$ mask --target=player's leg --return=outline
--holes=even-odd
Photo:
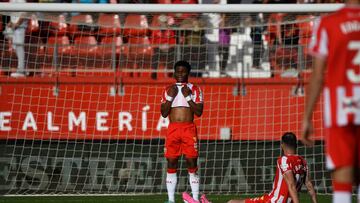
[[[178,128],[170,123],[169,128],[168,126],[168,131],[165,142],[165,146],[164,150],[165,152],[165,156],[167,159],[167,168],[166,185],[168,193],[168,198],[169,202],[175,202],[175,193],[177,182],[177,177],[178,159],[181,153],[180,143],[181,143],[178,132]]]
[[[198,168],[197,163],[198,153],[197,132],[195,124],[187,124],[187,126],[184,126],[183,130],[182,139],[182,146],[181,146],[184,156],[185,154],[186,159],[187,167],[189,175],[189,180],[192,192],[193,199],[196,201],[199,201],[199,188],[200,182],[199,177],[197,173]]]
[[[353,175],[354,173],[354,168],[352,167],[342,167],[334,170],[331,175],[332,175],[333,185],[333,203],[351,203],[352,185],[354,181]]]
[[[333,203],[351,203],[352,196],[352,186],[354,182],[354,169],[356,158],[356,135],[353,126],[347,127],[333,127],[326,130],[328,134],[326,138],[327,168],[331,170],[333,189]]]
[[[178,159],[176,158],[167,158],[167,168],[166,185],[168,194],[168,198],[169,202],[175,202],[175,193],[177,182],[177,175]]]
[[[193,199],[197,201],[199,201],[199,187],[200,183],[199,177],[197,173],[198,168],[197,165],[197,158],[186,158],[187,166],[188,167],[189,181],[191,187]]]
[[[21,73],[25,73],[25,56],[24,45],[25,33],[25,29],[23,28],[17,28],[14,33],[14,42],[13,40],[15,51],[17,56],[18,62],[17,68],[17,72]]]
[[[226,203],[266,203],[270,202],[270,198],[268,194],[264,194],[263,196],[259,197],[249,198],[245,199],[231,200]]]
[[[231,200],[226,203],[245,203],[245,200]]]

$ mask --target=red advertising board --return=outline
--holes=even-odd
[[[173,82],[170,78],[160,82],[144,79],[133,79],[123,80],[122,86],[110,84],[112,80],[108,78],[83,79],[75,78],[60,78],[56,87],[54,81],[42,79],[26,79],[20,80],[2,79],[0,101],[0,139],[85,139],[90,140],[109,139],[113,140],[134,139],[156,139],[165,137],[168,120],[160,116],[160,96],[164,86]],[[235,79],[195,79],[191,80],[201,87],[204,93],[205,108],[202,116],[195,119],[198,129],[199,138],[207,140],[228,139],[226,135],[229,131],[231,140],[278,140],[281,134],[286,131],[293,131],[298,133],[301,126],[301,119],[304,108],[304,97],[291,95],[294,82],[288,82],[264,80],[247,80],[246,95],[241,95],[241,91],[234,91],[240,81]],[[315,126],[316,130],[315,139],[322,139],[322,114],[318,109],[314,115]],[[119,91],[113,87],[124,89],[123,94],[112,94]]]

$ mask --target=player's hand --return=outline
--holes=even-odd
[[[302,131],[301,140],[304,145],[309,146],[313,146],[315,141],[310,139],[310,135],[313,134],[313,127],[311,121],[307,120],[304,120],[302,124]]]
[[[190,88],[186,85],[184,85],[181,89],[182,93],[184,96],[185,97],[186,97],[192,94],[192,92]]]
[[[173,85],[169,87],[171,88],[168,88],[167,93],[167,95],[171,97],[175,97],[178,93],[178,88],[176,84]]]

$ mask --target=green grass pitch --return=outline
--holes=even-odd
[[[21,197],[3,197],[5,196],[0,197],[0,202],[3,203],[66,203],[70,202],[79,203],[111,203],[109,202],[118,203],[163,203],[167,198],[166,194],[162,195],[156,195],[122,196],[45,196],[41,197],[37,196],[33,197],[29,196]],[[233,198],[237,198],[239,196],[229,195],[208,195],[209,200],[215,203],[225,203],[229,200]],[[331,195],[318,195],[318,203],[327,203],[331,202]],[[311,203],[308,194],[300,194],[300,203]],[[178,203],[182,202],[179,194],[176,198],[177,202]],[[353,199],[355,200],[355,196]]]

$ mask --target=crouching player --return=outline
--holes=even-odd
[[[282,137],[281,142],[281,147],[283,152],[283,156],[279,157],[277,161],[276,173],[273,185],[273,190],[269,194],[265,194],[260,197],[252,198],[241,200],[231,200],[227,203],[271,203],[286,202],[299,203],[298,193],[305,182],[305,184],[311,197],[312,203],[317,203],[316,194],[312,183],[310,177],[309,171],[306,162],[304,158],[296,154],[297,144],[297,139],[294,133],[290,132],[286,132]]]

